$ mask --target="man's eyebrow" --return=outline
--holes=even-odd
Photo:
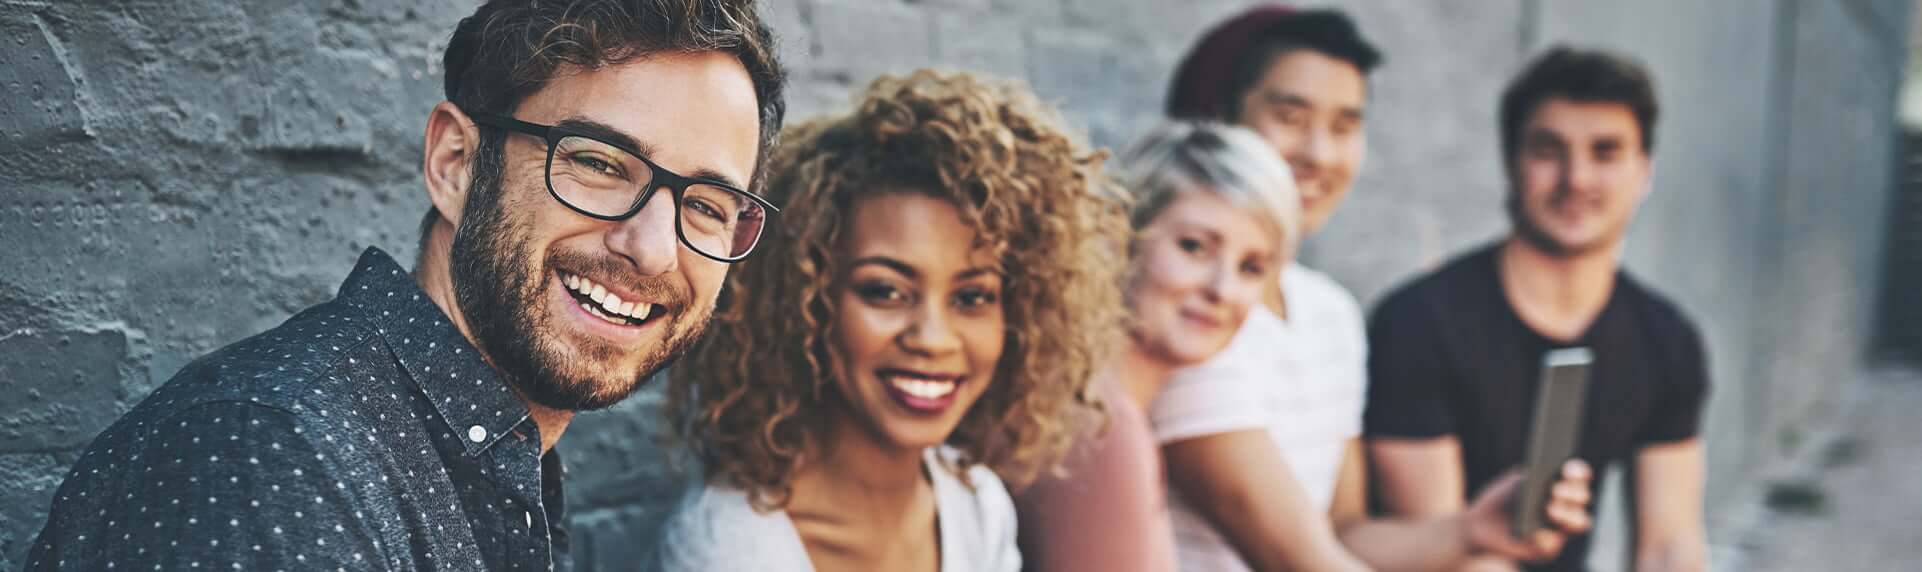
[[[571,116],[556,123],[556,127],[560,127],[595,138],[614,145],[653,162],[657,147],[648,142],[642,141],[610,125],[586,117]],[[686,177],[716,181],[737,189],[746,189],[741,183],[722,173],[710,168],[701,167],[685,173],[678,173]]]
[[[1524,143],[1531,144],[1546,144],[1565,145],[1565,142],[1560,133],[1552,129],[1537,127],[1531,127],[1525,129],[1522,134],[1522,139]]]
[[[1263,101],[1270,105],[1275,105],[1296,107],[1313,108],[1313,104],[1305,97],[1296,93],[1271,89],[1264,90],[1262,97]],[[1339,109],[1338,114],[1343,118],[1355,121],[1361,121],[1365,119],[1364,108],[1357,106],[1347,106]]]
[[[1266,103],[1273,105],[1285,105],[1305,107],[1311,107],[1310,102],[1304,97],[1295,93],[1269,89],[1263,91],[1262,98]]]

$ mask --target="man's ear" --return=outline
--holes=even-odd
[[[458,228],[472,181],[472,165],[479,142],[478,128],[465,113],[449,101],[442,101],[432,110],[426,127],[422,170],[429,199],[443,219]]]

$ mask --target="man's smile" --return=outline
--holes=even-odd
[[[654,301],[644,300],[646,296],[619,286],[609,287],[611,280],[598,281],[570,271],[556,270],[554,275],[566,302],[573,306],[582,326],[603,336],[631,341],[637,341],[633,336],[654,328],[649,327],[672,313],[672,307]]]

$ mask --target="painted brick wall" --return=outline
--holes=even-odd
[[[425,205],[417,168],[424,117],[439,95],[438,54],[453,23],[472,9],[470,0],[74,0],[0,0],[0,397],[0,568],[11,569],[43,521],[48,498],[80,446],[194,356],[267,328],[329,296],[362,247],[378,245],[406,260],[414,256],[414,225]],[[1649,61],[1665,104],[1656,187],[1631,237],[1628,265],[1686,307],[1710,339],[1716,388],[1708,419],[1714,517],[1736,502],[1733,485],[1791,448],[1856,373],[1872,318],[1893,138],[1892,114],[1910,7],[1906,0],[1558,3],[1530,0],[1405,2],[1343,1],[1389,55],[1372,95],[1369,162],[1349,203],[1304,254],[1370,303],[1391,287],[1504,230],[1494,101],[1507,76],[1541,45],[1564,40],[1622,48]],[[1155,119],[1172,65],[1203,27],[1246,4],[1235,0],[776,0],[766,4],[793,72],[790,105],[796,118],[836,107],[872,75],[938,64],[1024,78],[1105,146],[1121,144]],[[657,396],[645,395],[609,412],[582,416],[567,436],[581,563],[612,570],[627,563],[677,479],[652,441]]]

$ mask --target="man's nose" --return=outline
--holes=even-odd
[[[663,188],[655,191],[640,212],[625,220],[616,223],[616,227],[605,235],[607,246],[611,252],[627,260],[641,276],[655,276],[669,273],[678,269],[680,246],[676,229],[676,206],[671,190]]]
[[[1336,146],[1332,134],[1325,129],[1317,128],[1304,129],[1298,149],[1289,155],[1290,165],[1296,178],[1311,178],[1327,165],[1331,164],[1335,159]]]

